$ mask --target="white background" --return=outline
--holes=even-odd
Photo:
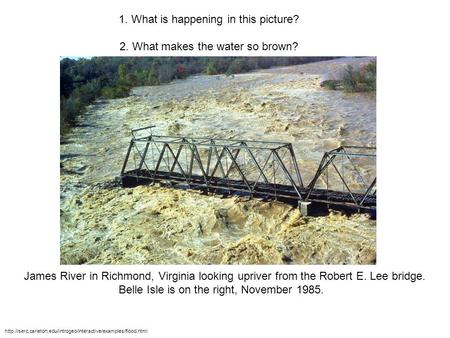
[[[193,1],[3,1],[0,6],[1,38],[1,134],[0,309],[0,336],[5,328],[96,328],[135,327],[148,328],[151,337],[275,337],[279,336],[350,337],[448,337],[449,272],[448,167],[449,107],[448,10],[439,1],[385,2],[339,1],[252,2],[246,1],[207,2]],[[373,267],[344,267],[300,266],[282,267],[283,272],[331,270],[413,271],[425,273],[426,281],[419,283],[369,282],[365,283],[343,282],[322,284],[327,292],[321,297],[278,296],[242,297],[195,296],[179,297],[121,296],[117,294],[116,283],[72,282],[24,282],[25,271],[43,272],[67,269],[74,271],[102,271],[102,266],[59,267],[59,55],[119,55],[119,44],[121,40],[170,41],[263,41],[300,42],[297,56],[366,55],[378,57],[377,127],[378,175],[378,248],[377,265]],[[301,23],[297,25],[272,26],[198,27],[139,25],[120,26],[118,16],[127,13],[180,15],[299,14]],[[271,271],[277,267],[235,267],[223,267],[227,271]],[[105,267],[110,270],[131,271],[146,271],[155,267],[136,266],[132,267]],[[172,271],[184,271],[190,267],[170,266],[160,268]],[[196,266],[193,270],[215,268]]]

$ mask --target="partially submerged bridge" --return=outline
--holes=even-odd
[[[325,153],[310,184],[304,185],[300,168],[291,143],[243,140],[160,136],[152,134],[152,126],[132,130],[132,135],[120,175],[122,186],[128,187],[137,185],[158,183],[180,189],[193,189],[212,194],[248,196],[268,200],[277,200],[300,206],[302,213],[307,214],[318,208],[335,208],[376,214],[376,181],[375,172],[376,148],[368,147],[343,146]]]

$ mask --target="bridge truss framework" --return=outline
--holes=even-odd
[[[313,178],[308,185],[304,184],[300,168],[291,143],[226,139],[196,138],[152,135],[151,126],[132,130],[132,135],[122,168],[120,178],[123,186],[158,183],[184,189],[194,189],[213,194],[247,196],[270,200],[278,200],[292,204],[311,203],[339,206],[361,210],[376,210],[376,177],[368,177],[368,173],[375,175],[364,167],[370,162],[375,165],[376,149],[369,147],[340,147],[325,153]]]

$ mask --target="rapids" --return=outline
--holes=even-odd
[[[61,247],[60,258],[62,264],[330,264],[373,264],[376,260],[376,223],[364,215],[345,216],[335,212],[325,217],[302,217],[296,209],[278,202],[265,202],[234,197],[206,196],[196,192],[175,190],[156,186],[142,186],[130,189],[123,189],[103,184],[119,174],[130,137],[129,129],[152,124],[156,125],[155,134],[183,135],[284,141],[292,143],[305,183],[310,181],[324,152],[344,144],[374,146],[376,141],[376,113],[375,96],[367,94],[347,94],[340,91],[329,91],[319,87],[322,80],[336,76],[346,64],[360,65],[369,62],[370,58],[343,58],[329,61],[259,71],[230,77],[201,75],[159,86],[134,88],[129,98],[95,102],[79,120],[79,124],[61,142],[60,210],[61,224]]]

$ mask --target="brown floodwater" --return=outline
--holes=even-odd
[[[339,91],[329,91],[320,87],[321,80],[337,77],[347,63],[356,66],[369,62],[371,58],[343,58],[334,60],[253,72],[232,77],[201,75],[159,86],[134,88],[131,97],[98,102],[89,108],[61,145],[61,264],[259,264],[373,264],[376,259],[376,222],[363,215],[344,216],[336,212],[324,217],[302,217],[296,208],[277,202],[265,202],[234,197],[227,198],[203,195],[193,191],[183,191],[154,186],[144,186],[126,189],[103,185],[119,174],[130,137],[130,129],[148,125],[156,125],[154,134],[279,141],[292,142],[305,183],[310,181],[325,151],[344,145],[376,146],[376,100],[373,94],[349,94]],[[368,165],[361,174],[369,176],[374,175],[376,168]]]

